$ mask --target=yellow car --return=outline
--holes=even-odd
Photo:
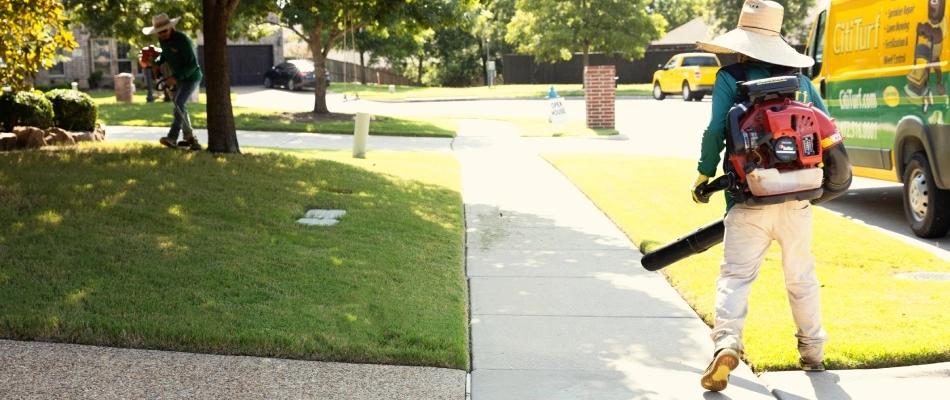
[[[659,70],[654,73],[653,80],[653,97],[657,100],[663,100],[667,94],[678,93],[682,94],[684,101],[701,101],[705,95],[711,93],[715,80],[716,74],[721,65],[716,55],[712,53],[681,53],[672,57],[666,65],[658,65]]]

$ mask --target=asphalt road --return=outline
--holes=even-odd
[[[677,96],[668,96],[663,102],[648,98],[619,98],[616,103],[616,126],[625,140],[609,140],[550,138],[525,138],[521,140],[543,151],[621,152],[698,159],[701,134],[708,121],[711,103],[708,98],[701,102],[685,102]],[[909,227],[902,207],[902,186],[897,183],[856,177],[850,191],[845,195],[825,205],[827,209],[887,234],[900,241],[928,250],[945,259],[950,259],[950,235],[937,239],[922,239],[915,236]],[[547,117],[549,105],[546,99],[433,101],[421,102],[376,102],[332,92],[327,97],[329,111],[345,113],[366,112],[377,115],[428,116],[455,116],[461,118],[521,117],[528,116]],[[313,110],[314,91],[289,92],[285,90],[259,87],[236,87],[232,88],[238,95],[235,106],[296,111]],[[582,98],[567,98],[564,105],[571,120],[583,120],[585,115],[585,103]]]

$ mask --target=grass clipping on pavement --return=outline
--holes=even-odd
[[[914,272],[950,272],[950,264],[926,251],[906,244],[820,207],[815,207],[812,250],[821,287],[823,324],[830,337],[826,347],[826,366],[830,369],[877,368],[950,361],[950,343],[946,339],[950,316],[945,310],[950,301],[950,282],[896,279],[895,274]],[[645,253],[723,217],[725,208],[723,196],[717,193],[707,205],[695,204],[687,192],[695,177],[695,161],[679,159],[617,154],[552,154],[543,155],[589,197]],[[797,358],[795,331],[782,278],[780,246],[773,242],[750,296],[748,317],[743,337],[746,348],[746,359],[757,372],[797,369]],[[687,258],[660,271],[709,326],[713,322],[715,287],[723,248],[721,243],[707,251]]]
[[[468,370],[467,297],[463,263],[463,221],[459,166],[450,153],[371,152],[366,159],[353,159],[347,151],[304,151],[293,154],[260,150],[257,154],[225,155],[167,149],[145,144],[96,144],[67,150],[0,152],[0,322],[0,338],[223,354],[263,356],[326,361],[433,366]],[[346,209],[339,225],[317,228],[296,223],[309,209]]]

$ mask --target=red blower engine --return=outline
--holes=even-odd
[[[842,143],[844,139],[835,126],[834,121],[811,104],[794,101],[799,86],[797,76],[784,76],[737,83],[738,103],[728,112],[726,141],[728,157],[724,164],[725,174],[696,190],[697,198],[706,203],[715,191],[727,190],[735,202],[750,205],[779,204],[787,201],[808,200],[814,205],[833,199],[846,192],[851,182],[851,166]],[[694,254],[702,252],[722,241],[724,234],[723,220],[719,220],[644,255],[640,262],[646,270],[654,271]]]
[[[161,68],[153,64],[154,59],[158,57],[161,53],[161,49],[157,49],[152,45],[142,48],[139,53],[139,63],[142,68],[151,68],[154,77],[156,81],[154,88],[160,92],[167,91],[173,92],[176,90],[175,86],[166,84],[164,75]],[[167,97],[171,95],[166,92]]]

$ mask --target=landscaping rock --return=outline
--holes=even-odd
[[[17,146],[17,136],[12,133],[4,132],[0,134],[0,151],[7,151],[15,149]]]
[[[94,131],[78,132],[72,132],[59,128],[54,127],[45,130],[30,126],[18,126],[14,128],[12,133],[4,133],[0,132],[0,151],[8,151],[20,148],[37,148],[49,145],[74,145],[78,142],[85,141],[92,141],[99,142],[105,140],[105,130],[99,125]]]
[[[60,128],[53,127],[47,130],[47,143],[51,145],[75,145],[76,141],[70,133]]]

